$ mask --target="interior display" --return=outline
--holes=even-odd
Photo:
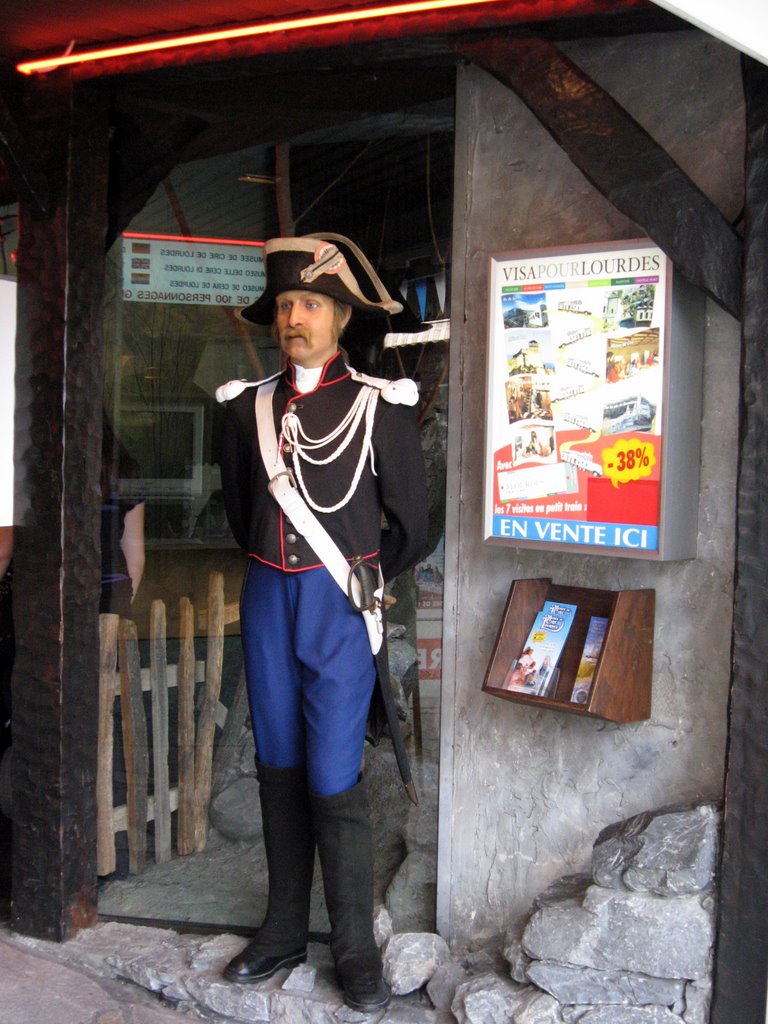
[[[120,493],[127,497],[174,497],[199,495],[202,491],[203,463],[203,434],[204,410],[202,405],[188,405],[124,407],[120,410],[120,432],[121,442],[140,468],[137,476],[120,480]]]

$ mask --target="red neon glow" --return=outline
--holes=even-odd
[[[203,243],[226,244],[245,246],[263,247],[265,243],[261,241],[250,241],[238,239],[229,239],[217,237],[192,236],[161,233],[133,232],[126,231],[122,233],[122,238],[162,240],[191,243]]]
[[[498,0],[414,0],[405,3],[324,14],[210,31],[158,40],[133,43],[19,63],[16,69],[23,74],[44,73],[60,67],[150,52],[303,29],[448,9],[501,2]]]

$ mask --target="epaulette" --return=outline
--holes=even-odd
[[[414,407],[418,402],[419,396],[416,382],[409,378],[403,378],[396,380],[373,377],[355,370],[349,367],[351,378],[355,381],[375,388],[379,390],[383,399],[392,404],[401,404]]]
[[[215,395],[217,402],[222,403],[238,397],[242,392],[248,388],[257,387],[274,379],[280,375],[280,371],[268,377],[258,381],[247,381],[243,379],[232,380],[220,386],[216,390]]]

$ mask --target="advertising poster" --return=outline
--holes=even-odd
[[[250,304],[263,292],[266,282],[263,261],[263,243],[238,240],[212,239],[181,236],[126,233],[122,236],[123,274],[123,300],[131,302],[163,303],[234,308]]]
[[[666,255],[648,241],[612,243],[582,251],[556,250],[491,256],[484,536],[541,547],[567,545],[624,554],[657,552],[659,543],[660,474],[663,427],[663,387],[669,272]]]

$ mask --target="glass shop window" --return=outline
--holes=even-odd
[[[113,704],[112,747],[99,767],[104,803],[112,804],[109,823],[101,820],[100,913],[106,917],[191,922],[229,929],[255,927],[263,915],[267,889],[242,671],[238,596],[247,559],[230,535],[223,507],[219,461],[223,408],[215,399],[216,388],[230,379],[260,380],[280,369],[280,352],[270,330],[241,322],[235,311],[262,293],[262,242],[269,237],[334,230],[355,240],[410,311],[410,327],[374,339],[344,335],[352,366],[377,376],[416,376],[422,394],[419,412],[430,479],[431,552],[423,564],[395,585],[391,622],[397,625],[390,657],[420,799],[421,834],[436,833],[436,815],[447,399],[449,260],[453,150],[453,105],[450,97],[413,110],[324,129],[290,140],[290,183],[279,178],[275,145],[262,145],[177,166],[113,245],[108,257],[105,335],[103,610],[118,611],[134,632],[138,675],[131,713],[119,697]],[[405,857],[405,802],[389,799],[389,780],[374,814],[377,825],[377,902],[382,902]],[[407,895],[408,928],[432,928],[434,882],[426,881],[419,896]],[[386,741],[366,754],[367,772],[395,775]],[[185,669],[190,627],[193,665],[191,734]],[[314,931],[328,930],[320,892],[311,918]],[[118,675],[128,670],[130,651],[119,648]],[[167,682],[167,707],[159,696],[158,674]],[[194,808],[189,809],[189,772],[193,770]],[[293,210],[291,225],[280,222],[287,205]],[[127,712],[140,732],[123,729]]]

